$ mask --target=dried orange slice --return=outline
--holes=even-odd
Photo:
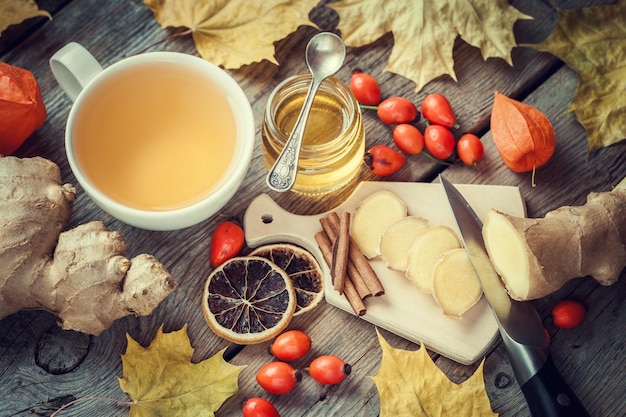
[[[281,243],[262,246],[254,250],[251,254],[253,256],[259,256],[270,260],[286,272],[291,280],[295,290],[297,301],[297,305],[294,315],[299,315],[311,310],[321,303],[324,297],[323,290],[323,277],[320,266],[312,254],[300,247],[294,245]]]
[[[211,272],[205,283],[202,306],[205,319],[211,329],[218,335],[234,343],[243,344],[259,343],[273,338],[285,329],[293,316],[296,306],[296,296],[291,280],[284,271],[268,259],[253,256],[231,258]]]

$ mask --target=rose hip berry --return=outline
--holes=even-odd
[[[270,353],[280,360],[287,361],[294,361],[300,359],[310,350],[311,344],[310,337],[305,333],[299,330],[290,330],[278,335],[269,348]]]
[[[379,104],[381,99],[381,92],[380,87],[375,78],[368,74],[357,71],[356,70],[352,75],[350,81],[350,88],[355,97],[360,104],[375,106]]]
[[[395,150],[385,145],[375,145],[367,151],[365,158],[365,162],[374,174],[382,177],[391,175],[399,171],[406,164],[406,157]]]
[[[564,299],[555,305],[552,310],[553,321],[556,326],[562,329],[571,329],[576,327],[582,323],[586,314],[586,310],[583,304],[575,300],[569,299]]]
[[[392,135],[395,145],[403,152],[411,155],[415,155],[421,153],[424,147],[424,137],[417,127],[409,124],[402,123],[397,125],[393,128]]]
[[[421,111],[424,117],[429,123],[442,126],[449,128],[457,127],[456,118],[451,105],[447,98],[441,94],[434,93],[426,96],[422,103]]]
[[[301,380],[301,373],[285,362],[274,361],[265,365],[256,373],[256,379],[260,386],[268,392],[274,394],[285,394],[293,390]]]
[[[454,137],[448,128],[440,125],[431,125],[426,128],[424,135],[425,145],[430,154],[434,157],[443,160],[449,158],[455,150],[456,143]]]
[[[279,413],[273,405],[268,401],[262,398],[254,397],[249,399],[243,404],[242,409],[243,417],[280,417]]]
[[[220,223],[213,232],[210,243],[210,262],[212,267],[217,267],[229,259],[234,257],[240,252],[244,245],[245,239],[244,232],[241,226],[235,222],[230,220],[227,220]]]
[[[382,101],[377,107],[377,114],[381,121],[382,121],[386,124],[403,123],[409,123],[415,120],[418,114],[418,110],[414,103],[409,100],[402,97],[391,97]]]
[[[475,166],[482,161],[484,154],[484,147],[480,139],[475,135],[469,133],[463,135],[459,140],[456,147],[458,156],[465,165],[471,166]]]
[[[310,376],[318,382],[324,384],[337,384],[344,380],[351,372],[351,366],[338,357],[330,355],[325,355],[317,358],[312,361],[308,368]]]

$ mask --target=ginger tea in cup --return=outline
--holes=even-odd
[[[173,52],[154,52],[127,58],[103,70],[89,53],[76,43],[67,52],[51,59],[55,75],[70,98],[75,98],[66,127],[66,149],[69,163],[79,182],[94,201],[110,214],[131,225],[153,230],[169,230],[190,226],[209,217],[220,209],[234,194],[247,170],[251,158],[255,132],[251,108],[244,94],[234,80],[222,70],[198,57]],[[86,59],[88,63],[91,56],[94,75],[81,75],[80,70],[71,66],[78,59]]]
[[[160,211],[177,209],[200,201],[216,187],[233,157],[235,145],[236,124],[225,94],[217,85],[205,82],[198,71],[170,62],[161,62],[134,66],[112,75],[93,89],[76,114],[73,127],[73,147],[77,164],[93,186],[119,203],[142,210]]]

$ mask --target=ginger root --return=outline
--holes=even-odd
[[[626,177],[612,191],[589,194],[586,204],[579,206],[565,206],[547,213],[544,218],[535,219],[521,218],[495,211],[489,212],[484,221],[483,234],[489,256],[496,270],[500,275],[511,297],[518,300],[536,299],[548,295],[562,287],[566,282],[577,277],[592,276],[602,285],[610,285],[616,282],[626,266]]]
[[[95,335],[105,330],[117,319],[131,314],[148,316],[177,285],[166,268],[151,255],[143,254],[129,260],[124,257],[125,243],[119,232],[111,232],[100,222],[91,222],[62,233],[69,221],[76,190],[71,184],[62,185],[59,167],[51,161],[38,157],[22,159],[8,156],[0,159],[0,319],[23,309],[44,309],[57,315],[61,327]]]

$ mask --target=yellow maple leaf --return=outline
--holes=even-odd
[[[197,50],[204,59],[226,68],[236,68],[265,59],[276,64],[274,43],[284,38],[302,25],[317,26],[308,17],[309,12],[318,4],[318,0],[265,0],[256,2],[247,0],[144,0],[145,4],[153,11],[155,18],[163,28],[190,28]]]
[[[418,351],[410,351],[392,348],[377,330],[378,339],[382,349],[382,364],[376,376],[372,377],[378,390],[380,398],[380,417],[460,417],[481,417],[498,416],[491,409],[491,405],[484,386],[483,368],[484,360],[479,366],[471,377],[460,384],[456,384],[448,379],[444,373],[435,365],[423,346]]]
[[[341,0],[328,6],[336,10],[340,18],[338,27],[346,44],[353,47],[360,47],[371,43],[389,32],[393,32],[394,45],[385,70],[401,75],[415,82],[417,90],[439,76],[446,74],[456,80],[456,75],[453,68],[453,49],[455,40],[459,34],[465,42],[480,49],[484,59],[492,57],[502,58],[512,65],[510,51],[516,44],[513,32],[513,25],[519,19],[532,19],[508,4],[508,0],[449,0],[443,1],[421,0]]]
[[[15,24],[18,24],[30,18],[38,16],[44,16],[51,18],[50,14],[44,10],[40,10],[37,4],[34,0],[0,0],[0,34],[8,27]]]
[[[603,147],[613,144],[626,138],[626,0],[621,0],[617,4],[569,11],[559,10],[559,22],[552,34],[541,44],[529,45],[539,50],[549,52],[562,60],[579,75],[579,84],[570,109],[574,111],[577,119],[585,128],[589,141],[588,150],[589,154]]]
[[[121,389],[129,395],[133,401],[130,410],[130,417],[176,416],[181,417],[212,417],[225,400],[238,391],[238,375],[245,366],[234,366],[223,360],[223,350],[208,359],[196,364],[191,363],[193,351],[187,336],[187,325],[180,330],[164,334],[161,327],[149,347],[144,348],[127,335],[128,346],[125,354],[122,355],[123,377],[118,379]]]

